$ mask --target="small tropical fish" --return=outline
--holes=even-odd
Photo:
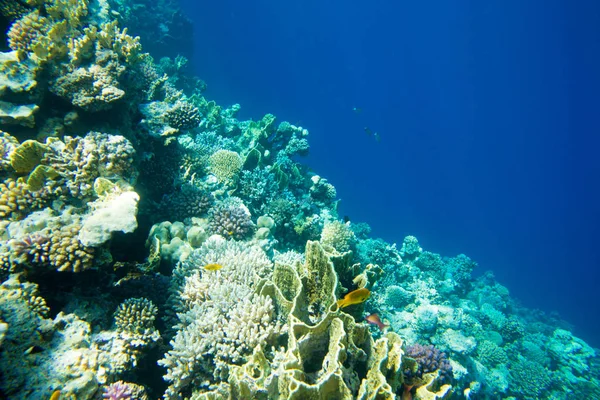
[[[222,265],[216,263],[212,263],[204,266],[204,269],[208,271],[217,271],[221,269],[222,267]]]
[[[362,112],[362,109],[357,107],[353,107],[353,109],[352,109],[354,113],[359,114]]]
[[[373,134],[372,130],[368,127],[364,127],[364,131],[368,134],[367,135],[371,136]]]
[[[369,315],[364,319],[366,319],[368,323],[375,325],[379,327],[379,329],[383,331],[385,328],[389,327],[389,324],[385,324],[381,321],[379,316],[375,313]]]
[[[376,132],[375,131],[374,136],[376,141],[379,142],[380,142],[381,138],[380,140],[380,135]]]
[[[49,399],[50,400],[58,400],[60,398],[61,392],[60,390],[55,390],[51,395]]]
[[[362,303],[368,299],[370,295],[370,291],[364,287],[359,289],[355,290],[346,294],[344,298],[337,301],[338,307],[343,308],[351,305],[358,304]]]

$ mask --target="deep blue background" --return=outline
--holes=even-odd
[[[436,2],[307,0],[292,2],[272,0],[200,2],[181,0],[195,27],[195,72],[209,84],[208,96],[224,104],[241,103],[242,117],[258,119],[267,111],[311,130],[309,165],[335,185],[342,200],[341,213],[372,225],[374,235],[396,243],[409,233],[417,236],[425,249],[449,256],[464,253],[479,262],[481,270],[489,269],[527,306],[559,311],[564,318],[576,325],[576,333],[600,347],[600,255],[600,188],[600,137],[600,1],[517,0]],[[381,143],[364,134],[364,125],[381,134]],[[351,111],[354,106],[364,110],[359,116]]]

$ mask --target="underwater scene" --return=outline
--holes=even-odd
[[[218,53],[198,54],[197,15],[185,13],[197,3],[172,0],[0,0],[2,31],[0,65],[0,399],[63,400],[146,400],[293,399],[297,400],[600,399],[600,350],[574,332],[574,327],[555,313],[533,309],[521,303],[489,268],[465,254],[440,254],[423,239],[409,234],[394,243],[378,237],[370,225],[368,208],[362,222],[345,215],[337,187],[353,186],[353,177],[342,183],[326,178],[337,165],[313,161],[311,128],[298,114],[287,120],[264,109],[258,118],[244,117],[244,107],[259,109],[250,91],[240,100],[227,98],[227,86],[220,84],[214,96],[193,65],[218,63]],[[360,120],[361,136],[375,146],[385,146],[386,134],[362,120],[369,111],[358,103],[348,108],[349,117]],[[369,169],[369,156],[344,155]],[[332,154],[345,145],[331,140],[326,150]],[[204,36],[207,48],[218,39]],[[314,112],[327,112],[315,105]]]

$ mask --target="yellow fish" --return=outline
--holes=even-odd
[[[55,390],[50,397],[50,400],[58,400],[60,398],[61,392],[60,390]]]
[[[204,269],[210,271],[216,271],[221,269],[222,267],[222,265],[214,263],[212,263],[204,266]]]
[[[355,290],[346,294],[344,298],[337,301],[338,307],[343,308],[351,305],[358,304],[362,303],[368,299],[370,295],[370,291],[364,287],[359,289]]]

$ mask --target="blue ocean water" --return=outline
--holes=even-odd
[[[490,269],[526,306],[557,312],[575,326],[575,334],[600,347],[600,297],[596,286],[600,280],[600,210],[600,162],[598,155],[600,124],[600,4],[594,1],[499,1],[417,2],[379,1],[373,2],[310,0],[283,3],[275,0],[202,2],[183,0],[181,6],[194,23],[194,66],[196,74],[208,82],[208,96],[224,104],[241,103],[240,117],[258,119],[268,112],[310,130],[311,153],[307,164],[334,184],[342,201],[339,210],[353,221],[370,223],[374,236],[399,243],[406,234],[416,235],[425,249],[450,256],[464,252],[479,263],[479,272]]]

